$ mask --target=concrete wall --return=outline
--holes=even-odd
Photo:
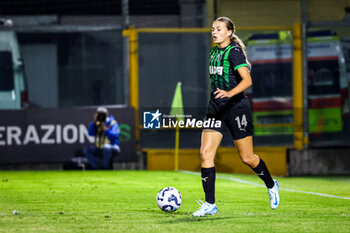
[[[309,175],[350,175],[350,149],[345,149],[333,148],[327,149],[319,149],[299,150],[290,150],[288,154],[288,176]]]
[[[217,4],[217,16],[226,16],[231,18],[235,23],[237,27],[258,26],[273,26],[277,25],[282,26],[290,26],[301,21],[301,0],[216,0]],[[314,21],[339,21],[344,19],[345,15],[345,7],[350,7],[350,0],[307,0],[309,20]],[[207,26],[210,26],[214,18],[214,6],[215,0],[207,0]]]
[[[220,147],[217,152],[215,159],[215,165],[217,172],[251,174],[256,174],[247,165],[243,164],[237,152],[236,148],[224,147]],[[264,160],[268,167],[270,172],[272,175],[283,176],[287,175],[287,149],[284,147],[255,147],[254,152],[260,156]],[[144,149],[147,153],[147,170],[174,170],[174,149]],[[200,158],[199,149],[180,149],[179,154],[179,170],[200,171],[201,168],[200,163]]]
[[[325,149],[311,149],[302,151],[292,149],[288,151],[285,147],[255,147],[254,150],[266,163],[272,175],[283,176],[323,175],[350,175],[350,149],[341,149],[337,148]],[[255,174],[249,167],[242,163],[236,149],[227,147],[220,147],[217,152],[215,159],[215,165],[218,172],[249,174]],[[147,170],[174,170],[174,149],[146,149],[147,155]],[[179,153],[179,170],[200,171],[200,160],[199,149],[181,149]]]

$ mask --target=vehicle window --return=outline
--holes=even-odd
[[[253,81],[253,96],[256,98],[261,98],[274,96],[283,97],[287,97],[292,96],[292,67],[291,63],[284,63],[281,62],[277,63],[255,64],[254,63],[252,69],[252,73],[251,73]]]
[[[3,51],[1,52],[0,53],[0,91],[10,91],[14,89],[14,79],[13,72],[12,55],[10,51]]]
[[[308,61],[308,82],[309,80],[308,86],[309,86],[308,90],[310,95],[317,95],[336,94],[340,93],[339,74],[339,64],[337,58],[332,60],[331,60]]]

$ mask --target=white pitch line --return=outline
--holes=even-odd
[[[320,193],[296,190],[291,189],[279,188],[279,190],[281,190],[291,192],[301,193],[314,195],[326,197],[333,198],[350,200],[350,198],[348,197],[337,196],[333,195]],[[239,179],[227,177],[218,176],[215,178],[220,179],[222,179],[229,180],[241,183],[248,184],[260,187],[265,187],[267,186],[256,183]],[[200,172],[182,171],[179,172],[195,175],[200,175]]]

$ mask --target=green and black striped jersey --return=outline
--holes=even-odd
[[[246,58],[240,46],[234,43],[232,43],[224,48],[219,48],[216,46],[210,51],[210,55],[209,70],[211,86],[211,91],[215,92],[217,88],[227,91],[232,89],[237,86],[240,81],[242,80],[237,70],[239,68],[243,66],[249,66],[246,62]]]

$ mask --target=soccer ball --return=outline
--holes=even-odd
[[[182,200],[181,194],[180,193],[176,188],[172,187],[166,187],[159,191],[159,192],[156,198],[158,207],[165,212],[170,212],[175,211],[180,207]]]

